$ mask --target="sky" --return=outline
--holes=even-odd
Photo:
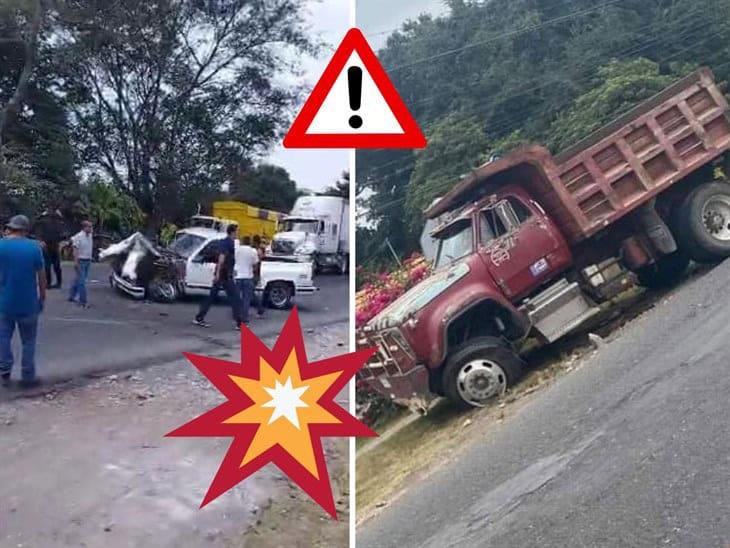
[[[389,34],[394,30],[400,27],[403,22],[410,19],[416,19],[421,13],[428,13],[435,16],[445,13],[447,9],[443,0],[357,0],[357,25],[366,36],[371,46],[376,51],[384,45]]]
[[[286,149],[279,145],[265,161],[285,168],[299,187],[315,191],[319,191],[334,184],[341,174],[349,168],[349,152],[345,149]],[[311,0],[308,7],[309,14],[308,21],[314,34],[330,45],[318,59],[304,58],[301,65],[304,81],[310,89],[316,84],[341,40],[349,27],[349,0]],[[296,108],[297,114],[304,102]]]
[[[349,152],[343,149],[288,149],[278,146],[265,161],[285,168],[299,187],[319,191],[333,184],[339,177],[341,173],[349,168]],[[436,15],[446,11],[442,0],[357,0],[357,25],[366,35],[371,45],[376,51],[385,44],[389,31],[398,27],[405,21],[426,12]],[[302,61],[302,66],[304,81],[310,88],[314,86],[323,72],[336,48],[349,27],[349,0],[310,0],[308,8],[309,14],[308,19],[312,31],[331,46],[317,59],[307,58]]]

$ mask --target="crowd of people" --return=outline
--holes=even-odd
[[[63,276],[61,266],[62,249],[67,245],[72,249],[75,277],[69,288],[67,301],[85,309],[89,308],[87,282],[93,258],[94,239],[92,222],[85,220],[81,223],[81,231],[68,238],[62,214],[57,212],[43,214],[33,227],[26,216],[16,215],[7,222],[0,240],[0,383],[5,387],[10,386],[11,371],[14,364],[12,341],[17,330],[22,348],[19,388],[32,388],[41,383],[36,375],[35,354],[39,320],[44,310],[47,290],[63,288]],[[213,284],[208,295],[201,303],[193,323],[202,327],[211,327],[204,318],[221,291],[226,293],[231,308],[235,328],[239,330],[241,324],[248,325],[265,251],[261,238],[245,236],[236,246],[238,226],[230,225],[219,248]],[[264,298],[262,294],[256,306],[259,318],[264,315]]]
[[[202,301],[198,312],[193,321],[195,325],[206,328],[211,326],[205,319],[209,310],[221,291],[225,292],[232,310],[232,315],[235,329],[240,329],[241,324],[249,325],[250,319],[250,308],[260,276],[260,268],[265,251],[259,236],[250,237],[245,235],[241,240],[240,245],[236,247],[236,241],[238,230],[237,225],[229,225],[227,229],[227,237],[220,242],[212,287],[207,297]],[[264,309],[264,299],[263,294],[258,301],[257,313],[259,317],[263,315]]]
[[[15,361],[12,349],[12,340],[17,329],[22,345],[20,388],[32,388],[41,383],[36,375],[35,356],[39,319],[44,310],[47,289],[62,287],[62,276],[60,264],[60,246],[64,238],[60,213],[43,217],[34,231],[37,238],[31,238],[31,223],[25,215],[17,215],[11,218],[5,226],[0,244],[0,384],[9,388],[12,369]],[[86,281],[93,252],[93,227],[91,222],[83,221],[81,231],[70,238],[76,275],[67,300],[84,308],[88,308]],[[51,284],[51,267],[55,272],[57,284]]]

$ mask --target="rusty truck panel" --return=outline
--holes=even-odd
[[[489,179],[497,185],[518,179],[558,222],[570,242],[575,243],[594,234],[730,149],[730,123],[728,119],[728,104],[708,68],[702,68],[679,81],[557,156],[553,156],[541,146],[529,146],[479,168],[463,180],[426,213],[427,217],[434,218],[472,199],[473,193]]]

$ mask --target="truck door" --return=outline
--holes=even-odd
[[[482,210],[479,215],[480,233],[479,253],[496,282],[508,298],[515,299],[522,297],[537,287],[556,270],[561,270],[566,266],[566,259],[569,255],[566,244],[551,221],[540,211],[531,209],[522,200],[512,196],[508,196]]]
[[[336,252],[336,245],[332,245],[336,238],[333,237],[333,233],[337,226],[327,217],[319,223],[319,251],[323,254],[330,254]]]
[[[219,240],[212,240],[190,258],[188,262],[185,282],[188,287],[202,289],[211,287],[219,254]]]

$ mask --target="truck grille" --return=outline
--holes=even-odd
[[[362,331],[358,332],[357,346],[362,349],[367,348],[377,348],[376,352],[359,372],[357,377],[364,379],[382,376],[400,376],[416,365],[416,360],[409,345],[397,328],[393,328],[382,332],[366,333]]]
[[[273,240],[271,245],[271,249],[273,253],[287,254],[293,254],[295,250],[295,246],[293,242],[286,240]]]

